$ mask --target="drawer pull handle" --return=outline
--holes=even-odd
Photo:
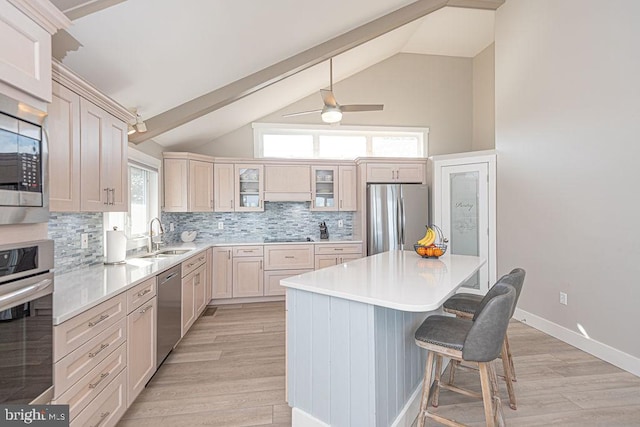
[[[99,319],[95,321],[89,322],[88,325],[89,327],[93,327],[97,325],[105,320],[109,318],[110,315],[108,314],[102,314]]]
[[[335,251],[342,251],[345,249],[341,248],[334,248]]]
[[[204,261],[204,257],[200,257],[199,259],[198,257],[198,262],[200,262]]]
[[[187,266],[187,268],[189,268],[193,266],[194,265],[196,264],[194,263],[189,263]]]
[[[108,412],[105,412],[100,415],[100,419],[97,423],[90,427],[98,427],[103,421],[107,419],[107,418],[110,414],[110,411],[106,411]]]
[[[141,314],[143,314],[147,311],[153,307],[153,305],[150,305],[148,306],[138,312]]]
[[[101,374],[99,379],[94,383],[90,383],[89,386],[90,389],[93,389],[97,387],[104,379],[110,375],[109,371]]]
[[[286,256],[284,258],[289,259],[293,259],[296,257],[292,256]]]
[[[101,344],[100,348],[94,352],[90,352],[88,355],[89,358],[93,358],[109,346],[109,343],[105,343]]]
[[[147,294],[147,293],[151,292],[151,289],[145,289],[145,290],[138,293],[137,296],[140,297],[141,297]]]

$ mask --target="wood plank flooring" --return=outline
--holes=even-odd
[[[284,302],[271,302],[219,306],[212,316],[201,316],[161,367],[142,393],[128,410],[118,426],[229,426],[291,426],[291,411],[285,400],[285,313]]]
[[[213,316],[201,316],[125,415],[118,426],[258,426],[291,426],[291,410],[285,402],[285,367],[284,302],[220,306]],[[513,321],[509,331],[518,380],[515,384],[519,410],[509,409],[505,390],[501,380],[504,413],[507,426],[640,426],[640,379],[524,324]],[[484,425],[484,414],[480,401],[443,390],[440,399],[440,405],[434,412],[474,426]],[[456,383],[479,391],[478,373],[470,370],[458,370]],[[429,419],[427,426],[438,425]]]

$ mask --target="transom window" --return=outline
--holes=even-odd
[[[268,124],[254,123],[254,154],[256,158],[264,157],[291,158],[354,159],[358,157],[410,157],[418,158],[427,156],[428,128],[407,128],[360,126],[341,126],[334,128],[305,125]]]

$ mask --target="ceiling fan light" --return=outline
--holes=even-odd
[[[336,123],[341,121],[342,117],[342,112],[337,108],[326,108],[322,111],[321,115],[322,121],[326,123]]]

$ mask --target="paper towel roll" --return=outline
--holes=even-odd
[[[125,235],[123,231],[119,231],[115,230],[108,230],[106,233],[106,259],[105,263],[110,264],[123,262],[125,261],[126,253],[127,240]]]

